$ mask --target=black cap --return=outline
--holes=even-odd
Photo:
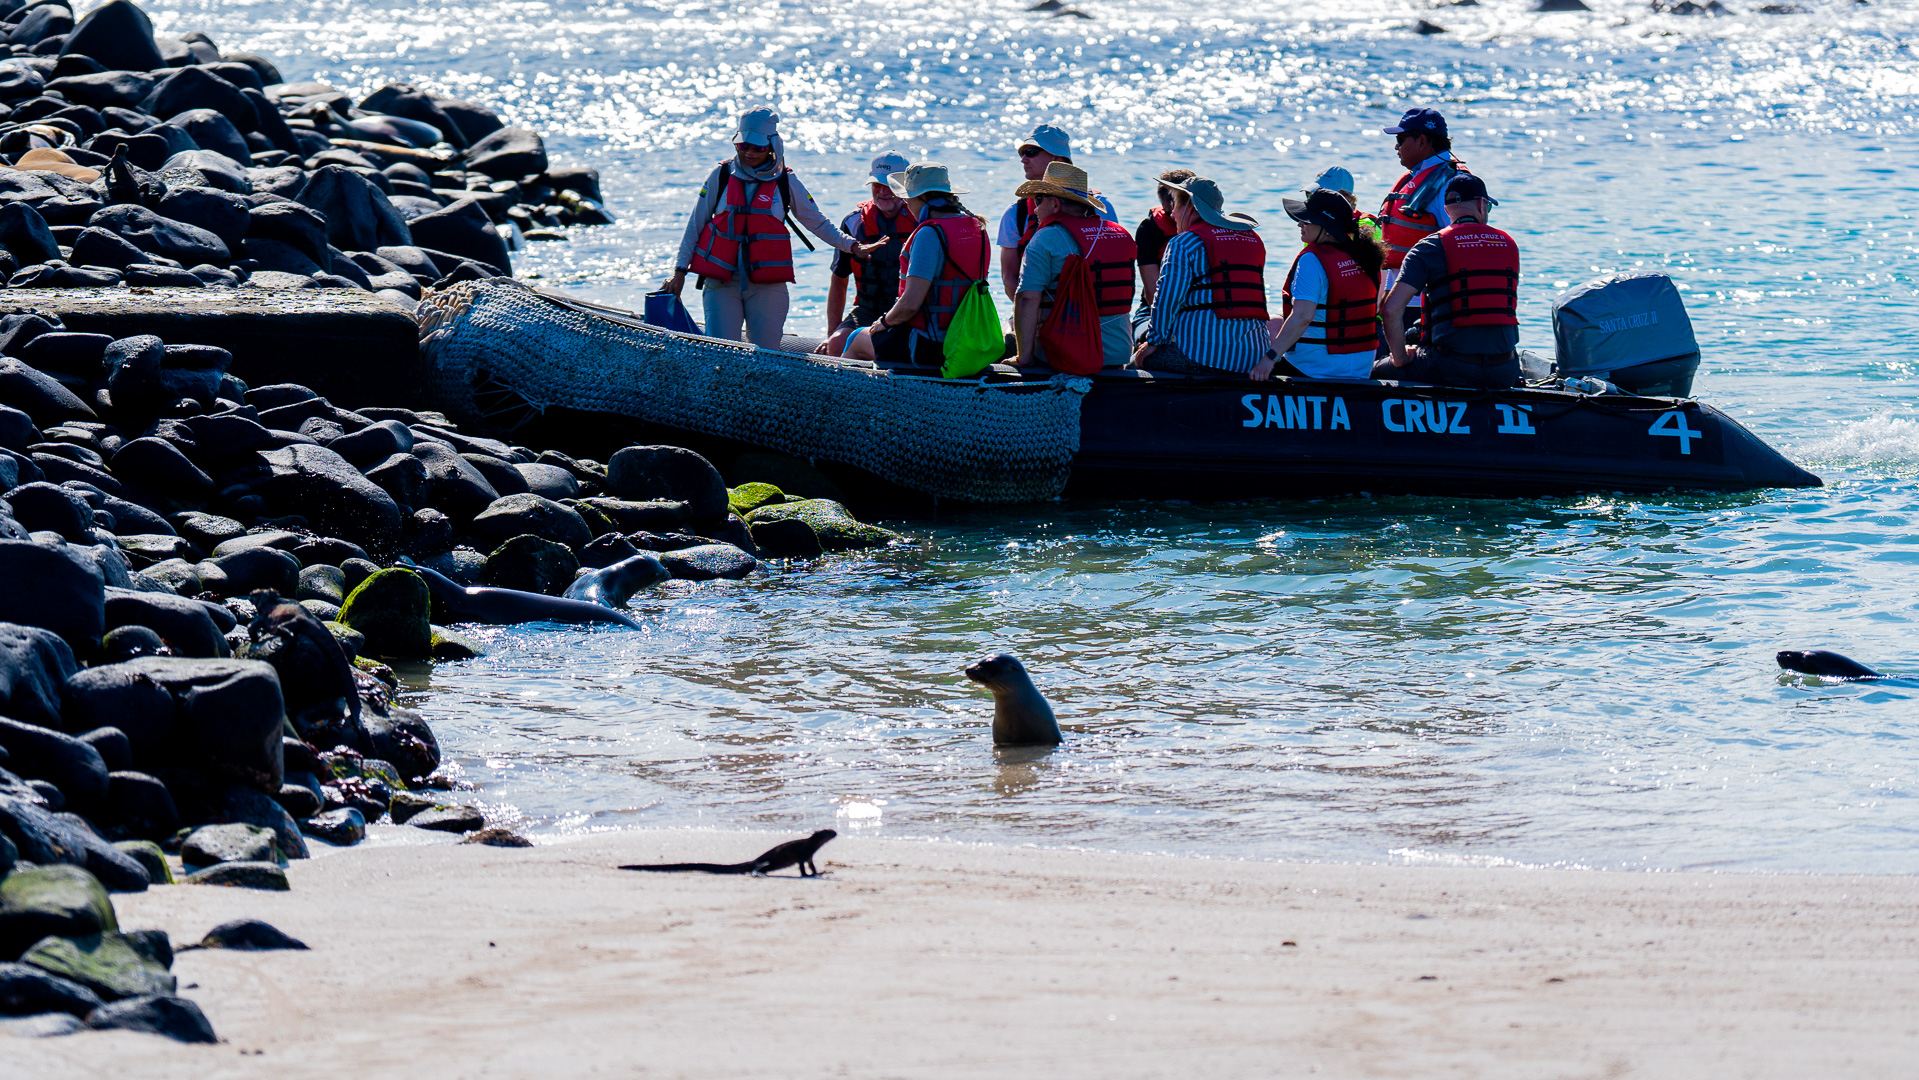
[[[1498,200],[1490,197],[1483,181],[1476,176],[1465,173],[1459,173],[1448,183],[1444,202],[1451,203],[1484,200],[1493,205],[1498,205]]]
[[[1446,120],[1441,113],[1432,109],[1414,108],[1406,111],[1396,125],[1383,129],[1384,133],[1396,135],[1406,133],[1444,136],[1447,132]]]
[[[1284,199],[1283,203],[1286,213],[1294,220],[1327,228],[1342,237],[1351,237],[1355,224],[1354,210],[1343,195],[1330,189],[1319,189],[1311,192],[1306,200]]]

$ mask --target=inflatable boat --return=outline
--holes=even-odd
[[[1492,391],[1368,381],[1195,377],[1112,369],[1089,377],[1028,373],[1002,364],[971,380],[811,354],[811,342],[790,338],[780,351],[663,329],[633,313],[494,278],[429,293],[421,305],[422,356],[429,403],[461,419],[532,415],[554,407],[622,416],[712,440],[850,466],[917,493],[975,503],[1014,503],[1066,496],[1214,499],[1377,493],[1507,496],[1590,491],[1734,491],[1817,486],[1822,483],[1712,406],[1685,398],[1638,395],[1599,377],[1551,377],[1543,385]]]

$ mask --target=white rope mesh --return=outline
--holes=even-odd
[[[426,295],[419,312],[428,404],[458,418],[477,418],[489,410],[481,399],[490,387],[511,387],[534,411],[556,406],[617,414],[782,451],[803,458],[847,463],[922,493],[985,504],[1052,499],[1064,489],[1079,442],[1080,403],[1090,381],[1063,375],[1044,383],[992,384],[901,376],[863,364],[763,350],[744,343],[670,333],[615,314],[546,295],[510,279],[464,282]]]

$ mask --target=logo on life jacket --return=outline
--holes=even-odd
[[[1051,219],[1046,225],[1060,227],[1072,237],[1091,277],[1101,317],[1128,313],[1134,296],[1137,247],[1132,236],[1122,227],[1095,216],[1071,217],[1062,215]],[[1057,287],[1056,281],[1055,286],[1043,291],[1041,305],[1042,314],[1052,308]]]
[[[1438,232],[1446,261],[1447,274],[1426,286],[1422,318],[1429,334],[1442,339],[1452,328],[1467,326],[1517,326],[1516,311],[1520,261],[1518,245],[1509,234],[1481,223],[1468,221],[1453,224]]]

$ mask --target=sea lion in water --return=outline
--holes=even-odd
[[[619,866],[623,870],[666,872],[702,872],[716,874],[746,874],[762,876],[787,867],[797,866],[802,877],[819,876],[820,872],[813,860],[818,849],[838,835],[834,829],[818,830],[806,838],[780,844],[750,861],[733,864],[690,863],[652,864],[630,864]]]
[[[600,604],[519,590],[490,587],[464,587],[434,570],[403,559],[402,563],[425,579],[437,606],[443,611],[447,622],[478,622],[502,624],[542,621],[573,623],[608,623],[641,630],[641,624],[629,616]]]
[[[590,570],[580,575],[564,592],[564,598],[597,604],[616,609],[624,607],[634,592],[641,588],[669,579],[671,574],[654,555],[648,553],[633,556],[602,568]]]
[[[1801,673],[1829,678],[1862,679],[1886,678],[1883,674],[1858,663],[1843,655],[1825,650],[1789,650],[1776,653],[1776,661],[1781,668]]]
[[[965,669],[966,677],[991,689],[995,702],[993,737],[996,746],[1057,745],[1064,740],[1051,707],[1034,685],[1021,663],[1010,654],[1000,653],[977,661]]]

